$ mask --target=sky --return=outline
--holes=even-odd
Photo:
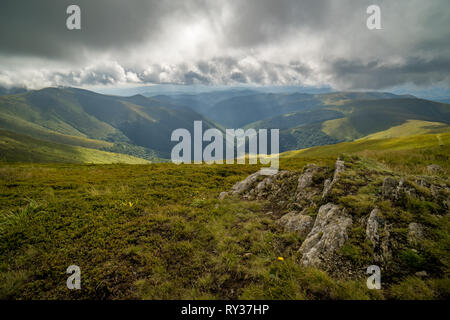
[[[32,89],[58,85],[83,87],[102,86],[123,87],[137,85],[165,84],[202,85],[296,85],[318,87],[327,86],[337,90],[379,90],[402,87],[428,88],[433,87],[450,89],[450,0],[302,0],[170,0],[166,1],[116,0],[42,0],[38,1],[2,0],[0,7],[0,86],[23,86]],[[366,25],[367,15],[366,10],[371,3],[381,7],[381,30],[369,30]],[[66,29],[67,8],[72,3],[81,8],[81,30]]]

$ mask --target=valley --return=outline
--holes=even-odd
[[[448,271],[448,207],[441,200],[431,200],[430,185],[419,186],[416,181],[426,181],[441,188],[439,192],[448,192],[450,134],[441,134],[442,146],[433,133],[417,136],[356,141],[286,153],[280,157],[280,173],[290,172],[292,183],[275,182],[257,198],[235,195],[219,200],[219,194],[229,191],[233,185],[259,170],[257,165],[179,165],[162,163],[141,165],[23,164],[3,164],[0,169],[0,191],[2,207],[0,218],[0,249],[1,253],[0,294],[1,298],[42,299],[351,299],[447,299],[449,294]],[[352,215],[355,225],[348,230],[349,242],[337,253],[345,271],[329,265],[320,266],[302,265],[300,248],[306,234],[284,227],[279,217],[308,207],[306,214],[315,220],[318,208],[332,201]],[[368,264],[373,264],[371,244],[366,240],[364,219],[377,205],[383,217],[395,225],[389,236],[396,257],[383,271],[382,290],[367,290],[363,268]],[[416,190],[400,200],[381,199],[385,177],[403,178]],[[304,195],[293,203],[287,190],[294,190],[299,176],[307,173],[312,164],[321,169],[313,177],[313,185],[304,189]],[[78,264],[82,271],[83,290],[71,291],[65,288],[65,270],[69,264]],[[331,189],[330,198],[322,199],[323,180],[333,175],[337,156],[345,162],[345,172]],[[415,220],[425,229],[421,245],[410,245],[406,240],[408,227]],[[438,167],[438,171],[429,171],[430,163]],[[284,188],[281,196],[275,196],[279,187]],[[302,201],[313,201],[313,207]]]
[[[268,93],[246,89],[235,89],[189,94],[185,93],[167,94],[136,95],[128,97],[105,95],[74,88],[47,88],[40,90],[0,96],[0,128],[44,141],[129,155],[154,162],[168,161],[174,143],[169,140],[174,129],[185,128],[193,133],[194,121],[202,121],[204,130],[216,128],[223,132],[227,128],[280,129],[280,152],[295,150],[370,137],[381,137],[380,132],[392,131],[384,134],[391,137],[432,132],[447,132],[450,121],[450,105],[416,98],[412,96],[375,92],[343,92],[314,94],[300,93]],[[3,159],[7,161],[16,161],[5,152]],[[49,162],[48,156],[42,162]]]
[[[449,299],[449,205],[450,105],[415,98],[381,93],[339,93],[309,94],[236,91],[215,93],[119,97],[70,88],[50,88],[0,96],[0,240],[0,299]],[[193,129],[194,120],[202,121],[204,130],[216,127],[221,133],[230,125],[248,128],[280,128],[280,172],[274,176],[259,177],[260,165],[243,164],[203,165],[166,163],[172,146],[169,142],[171,131],[180,128]],[[66,290],[66,266],[77,264],[82,270],[82,290]],[[374,264],[381,266],[382,281],[381,290],[368,290],[365,269]]]
[[[130,316],[134,312],[154,318],[182,319],[195,318],[285,319],[307,315],[339,317],[392,314],[393,307],[404,317],[426,308],[417,300],[429,300],[445,314],[446,301],[450,299],[450,61],[449,0],[405,1],[262,0],[184,1],[129,0],[61,1],[1,0],[0,27],[0,302],[15,316],[23,313],[64,315],[68,314]]]

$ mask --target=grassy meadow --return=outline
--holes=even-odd
[[[117,163],[140,164],[148,163],[151,161],[125,154],[109,152],[80,146],[50,142],[51,141],[40,140],[24,135],[0,129],[0,161],[7,162],[24,162],[47,163],[93,163],[100,164]]]
[[[0,169],[0,298],[5,299],[388,299],[426,299],[448,297],[449,283],[444,279],[423,279],[408,277],[377,290],[368,290],[364,279],[333,278],[324,271],[299,265],[297,251],[302,240],[296,233],[287,233],[264,212],[265,202],[245,201],[234,198],[218,201],[218,195],[260,168],[252,165],[177,165],[168,163],[133,165],[125,164],[94,165],[78,164],[12,164],[2,163]],[[448,173],[448,135],[441,134],[443,144],[427,145],[423,148],[392,148],[387,150],[382,140],[378,140],[379,147],[368,148],[359,155],[366,162],[390,170],[407,174],[414,170],[424,170],[428,163],[439,163]],[[306,164],[311,162],[333,168],[337,154],[352,153],[348,143],[288,153],[281,158],[281,168],[300,172]],[[73,263],[81,268],[82,290],[70,290],[66,289],[67,267]],[[427,142],[431,138],[425,135],[420,138]]]

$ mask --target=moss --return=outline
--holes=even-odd
[[[342,248],[341,250],[343,255],[349,259],[354,263],[358,264],[358,266],[361,262],[361,252],[360,248],[354,245],[350,244],[345,244]]]
[[[0,299],[4,300],[7,299],[13,299],[17,291],[22,289],[29,280],[30,276],[29,272],[21,270],[16,271],[0,272]]]
[[[407,197],[406,202],[404,205],[405,209],[413,213],[415,213],[419,215],[428,214],[436,214],[440,212],[440,206],[436,203],[428,201],[421,200],[413,197]]]
[[[390,289],[390,294],[392,298],[402,300],[429,300],[435,298],[434,293],[432,289],[428,286],[426,282],[416,277],[409,277],[397,284],[392,286]]]
[[[450,279],[446,278],[442,279],[432,279],[427,281],[427,284],[433,289],[434,293],[434,298],[436,298],[442,300],[448,300],[450,297]]]
[[[372,290],[368,289],[366,283],[363,281],[353,280],[349,280],[351,281],[340,282],[338,287],[336,290],[336,298],[344,300],[380,300],[385,298],[382,290]]]
[[[351,214],[359,217],[368,214],[375,207],[374,203],[369,196],[365,195],[348,195],[339,198],[339,204],[340,204],[349,210]]]
[[[405,267],[411,270],[416,271],[424,267],[425,260],[420,254],[415,251],[411,249],[406,249],[399,252],[399,258]]]
[[[327,177],[331,175],[331,172],[329,172],[326,170],[318,170],[312,177],[312,181],[314,185],[322,185]]]

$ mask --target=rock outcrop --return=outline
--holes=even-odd
[[[352,217],[343,209],[332,203],[328,203],[328,204],[321,206],[311,231],[300,247],[299,252],[302,254],[301,263],[306,266],[323,267],[342,247],[348,238],[347,229],[352,225]]]
[[[293,195],[295,191],[295,187],[292,182],[296,179],[297,174],[289,171],[280,171],[273,175],[264,175],[259,171],[250,175],[242,181],[236,183],[229,192],[221,192],[218,199],[223,199],[228,196],[234,196],[236,195],[248,200],[272,200],[276,199],[280,201]]]
[[[381,216],[381,212],[377,207],[371,211],[367,220],[366,229],[366,237],[372,244],[374,252],[374,261],[378,263],[379,262],[385,262],[389,260],[391,256],[389,236],[390,236],[390,231],[389,233],[390,226],[386,223],[385,219]]]
[[[371,212],[368,218],[366,228],[366,235],[370,242],[375,246],[378,244],[380,237],[379,232],[379,228],[384,226],[384,221],[380,216],[380,211],[377,207],[371,211]]]
[[[388,198],[395,199],[397,196],[397,191],[398,181],[395,179],[391,177],[386,177],[383,181],[382,190],[382,194],[384,198]]]
[[[423,230],[422,226],[418,223],[413,222],[408,225],[408,233],[407,240],[409,244],[414,246],[418,245],[423,238]]]
[[[388,199],[393,201],[397,201],[401,199],[407,195],[414,198],[419,198],[419,197],[414,187],[413,187],[402,178],[399,181],[391,177],[386,177],[383,182],[382,190],[382,194],[385,199]]]
[[[365,270],[359,263],[369,261],[399,274],[403,272],[402,262],[398,260],[401,253],[408,249],[420,251],[420,245],[426,234],[426,226],[415,222],[404,225],[406,220],[398,216],[413,207],[419,209],[421,200],[427,209],[431,201],[435,204],[428,213],[430,219],[441,219],[450,210],[450,190],[446,181],[436,176],[403,176],[381,169],[367,168],[360,160],[346,159],[347,163],[341,158],[336,161],[334,172],[331,177],[329,168],[311,164],[306,165],[301,173],[288,171],[282,171],[270,176],[265,176],[258,172],[235,184],[229,192],[222,192],[219,196],[220,200],[231,195],[247,200],[264,200],[264,212],[287,232],[296,232],[303,241],[299,243],[300,263],[305,266],[311,266],[330,271],[334,274],[359,274],[365,277]],[[381,177],[384,177],[381,188],[379,182]],[[349,246],[342,250],[348,240]],[[402,233],[408,227],[407,234]],[[335,192],[330,197],[333,187]],[[366,240],[371,244],[366,246]]]
[[[250,175],[245,179],[242,181],[236,183],[231,189],[229,193],[231,195],[238,195],[242,194],[250,189],[250,188],[262,175],[260,171],[258,171]]]
[[[303,173],[299,176],[297,184],[296,195],[295,199],[299,206],[303,207],[312,205],[314,202],[313,198],[322,193],[322,186],[315,184],[314,177],[325,169],[314,164],[309,164],[305,166]]]
[[[312,217],[295,211],[293,211],[286,214],[280,218],[277,222],[278,224],[282,225],[287,232],[296,232],[299,236],[303,238],[307,236],[313,227],[314,221]]]
[[[339,175],[344,171],[345,167],[345,162],[339,159],[336,161],[334,175],[332,180],[330,179],[325,180],[322,198],[323,199],[327,198],[334,184],[336,184],[339,178]]]
[[[296,178],[297,174],[292,172],[286,171],[281,171],[276,174],[271,176],[265,176],[265,178],[254,185],[254,187],[245,194],[244,198],[251,200],[257,199],[262,200],[260,199],[279,201],[283,201],[288,195],[292,195],[295,191],[293,186],[293,182]]]
[[[304,173],[300,175],[298,179],[297,192],[304,192],[306,188],[311,186],[313,182],[313,178],[315,173],[320,169],[317,165],[313,164],[307,164],[304,169]]]

